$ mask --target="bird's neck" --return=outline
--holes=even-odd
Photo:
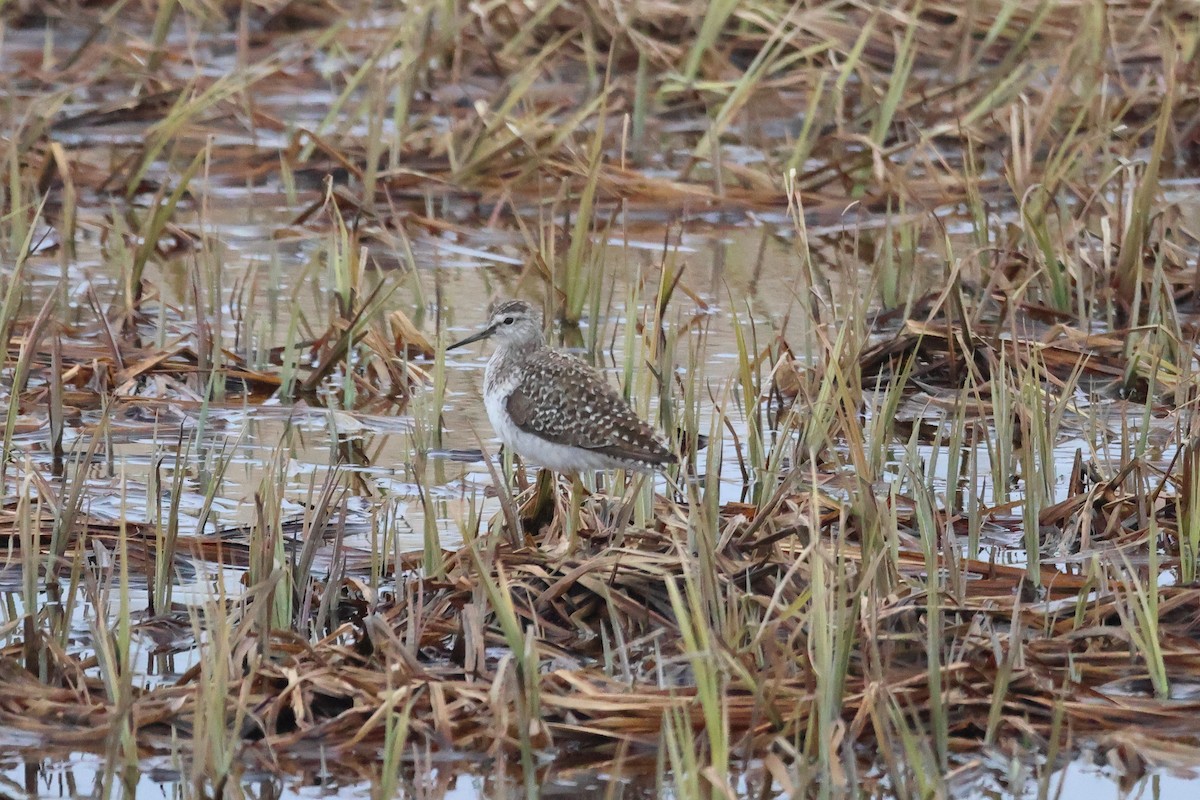
[[[539,340],[524,342],[506,342],[498,345],[489,360],[486,371],[485,380],[488,390],[498,383],[507,380],[519,370],[522,366],[539,352],[547,347],[546,342]]]

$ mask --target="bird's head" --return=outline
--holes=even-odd
[[[493,338],[502,344],[519,345],[542,343],[543,339],[541,314],[528,302],[521,300],[508,300],[497,305],[491,313],[488,324],[484,329],[449,346],[448,350],[460,347],[487,338]]]

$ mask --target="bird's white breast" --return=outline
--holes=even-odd
[[[487,415],[496,435],[505,446],[519,454],[527,461],[554,471],[568,473],[572,472],[607,469],[623,466],[621,461],[599,453],[552,442],[518,428],[507,411],[507,398],[520,382],[520,377],[515,371],[506,375],[504,360],[498,350],[489,361],[485,371],[484,388],[484,402]]]
[[[501,368],[499,351],[490,358],[485,371],[484,390],[484,403],[488,418],[499,439],[508,447],[517,449],[514,436],[520,432],[513,423],[506,409],[507,398],[519,382],[519,377],[515,372],[503,377],[496,371]]]

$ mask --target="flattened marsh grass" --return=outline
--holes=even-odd
[[[339,749],[335,771],[378,761],[379,797],[413,781],[434,750],[488,755],[520,766],[519,787],[536,794],[541,762],[569,753],[613,772],[657,758],[646,779],[682,798],[742,794],[948,796],[981,751],[1013,753],[1041,741],[1049,766],[1027,772],[1043,797],[1062,743],[1092,742],[1106,753],[1156,763],[1200,762],[1193,721],[1169,699],[1200,664],[1196,577],[1200,532],[1195,425],[1195,236],[1188,207],[1164,196],[1167,181],[1191,174],[1195,39],[1188,10],[1165,4],[977,3],[963,16],[925,6],[670,0],[648,6],[419,3],[398,18],[385,4],[287,5],[162,3],[50,5],[35,26],[7,4],[0,106],[15,123],[0,138],[4,199],[0,215],[4,562],[20,579],[0,592],[0,717],[43,742],[77,741],[83,729],[110,758],[104,782],[126,781],[146,748],[173,749],[193,796],[223,794],[257,751],[270,751],[280,770],[321,744]],[[495,502],[438,453],[460,444],[452,370],[388,314],[446,321],[479,299],[460,290],[485,260],[489,293],[536,295],[686,456],[665,478],[609,486],[588,499],[575,551],[537,546],[558,531],[520,531],[506,463]],[[705,271],[692,240],[716,221],[763,225],[760,255]],[[276,194],[286,207],[262,262],[243,270],[248,241],[227,205],[253,216]],[[266,447],[220,431],[269,400],[295,416]],[[324,471],[297,478],[304,413],[326,408]],[[411,417],[401,464],[357,428],[396,412]],[[189,667],[157,683],[145,672],[148,659],[179,656]],[[354,540],[346,519],[363,504],[374,510],[369,536]],[[183,576],[206,567],[222,572],[198,600]],[[412,553],[402,547],[405,504],[423,517]],[[247,478],[240,449],[260,446]],[[767,246],[789,250],[786,262],[763,259]],[[413,495],[380,497],[403,478]]]

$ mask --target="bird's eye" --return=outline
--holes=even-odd
[[[510,316],[505,318],[504,318],[503,322],[505,323],[503,324],[509,325],[513,324],[516,320],[512,317]]]

